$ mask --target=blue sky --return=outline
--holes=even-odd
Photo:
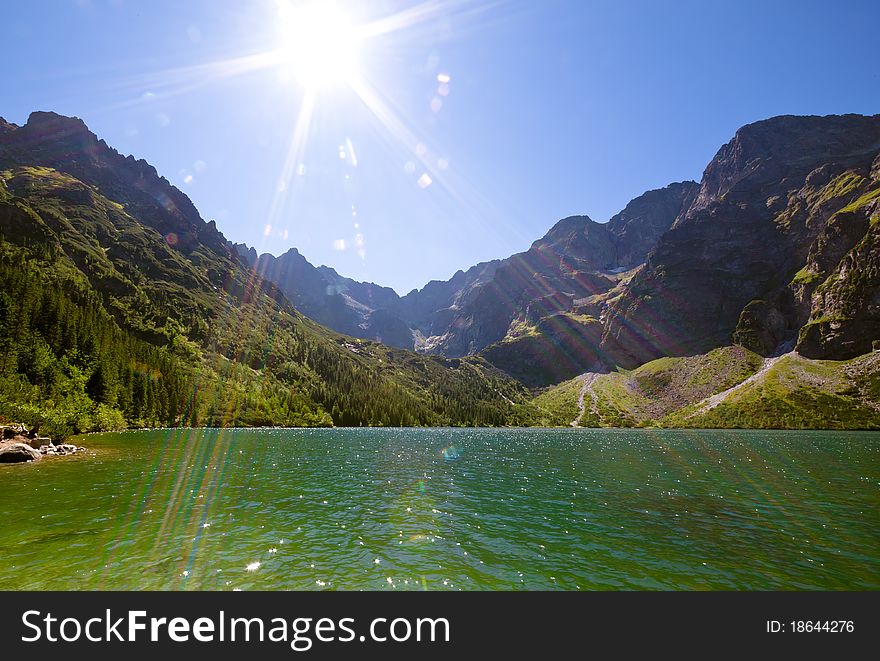
[[[743,124],[779,114],[879,113],[880,67],[875,66],[880,3],[843,0],[835,2],[599,2],[557,0],[493,2],[337,2],[347,28],[315,42],[318,53],[326,53],[326,43],[369,24],[396,27],[358,40],[356,84],[321,84],[311,91],[302,82],[303,67],[320,79],[322,69],[307,52],[294,51],[305,64],[265,57],[282,51],[290,37],[275,0],[162,2],[123,0],[58,1],[7,3],[3,9],[1,117],[21,125],[31,110],[50,110],[83,118],[92,130],[123,153],[146,159],[192,198],[205,219],[215,219],[227,238],[276,254],[296,246],[312,263],[331,265],[344,275],[393,287],[401,294],[481,261],[524,250],[559,218],[583,213],[602,223],[642,192],[684,179],[698,179],[713,153]],[[313,98],[308,126],[301,115],[307,96]]]

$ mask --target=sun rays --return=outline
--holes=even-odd
[[[366,168],[379,168],[417,190],[415,214],[444,203],[472,224],[497,235],[521,232],[486,195],[487,187],[462,173],[442,131],[434,133],[424,117],[440,119],[455,100],[467,73],[433,60],[410,62],[410,83],[427,90],[421,117],[399,96],[400,82],[381,66],[388,51],[403,59],[415,57],[417,43],[464,24],[468,31],[491,28],[498,15],[490,12],[502,3],[429,0],[387,15],[366,15],[363,4],[277,0],[262,5],[263,17],[249,16],[249,24],[264,22],[263,51],[236,54],[233,48],[221,59],[146,75],[132,81],[142,89],[133,103],[148,102],[250,77],[271,85],[270,95],[287,101],[277,112],[283,127],[278,144],[279,166],[267,175],[272,184],[265,214],[252,220],[263,239],[257,250],[275,252],[306,222],[299,205],[316,186],[335,210],[324,213],[320,223],[334,223],[333,248],[366,259],[370,236],[377,222],[362,210],[357,186],[368,178]],[[560,343],[541,338],[546,346],[538,359],[566,363],[573,370],[589,368],[604,352],[597,342],[580,333],[563,317],[549,320]],[[527,282],[539,294],[549,294],[553,288],[530,263],[513,258],[510,265],[517,282]],[[515,311],[518,293],[494,282],[489,285],[502,305]],[[643,344],[651,345],[658,329],[634,328],[624,318],[623,325]],[[359,149],[366,140],[363,131],[369,131],[373,151]],[[261,103],[261,99],[242,99],[243,104]],[[551,259],[550,255],[538,254],[539,262]],[[338,153],[326,153],[328,141]],[[436,230],[442,230],[443,218],[437,218]],[[255,285],[258,276],[252,273],[250,287]],[[339,209],[351,214],[346,221]],[[245,312],[239,323],[247,323]]]
[[[112,110],[155,104],[175,97],[217,90],[234,83],[265,88],[265,97],[242,97],[240,114],[258,113],[259,103],[274,103],[282,125],[286,114],[291,114],[280,164],[266,216],[254,221],[265,236],[263,248],[296,235],[297,200],[317,186],[350,198],[358,166],[364,130],[381,149],[380,162],[373,158],[366,167],[381,168],[423,194],[424,204],[457,209],[456,215],[487,231],[517,235],[524,243],[529,239],[516,223],[506,223],[497,206],[476,181],[445,135],[435,135],[432,128],[455,95],[457,74],[440,65],[433,54],[424,62],[426,43],[442,44],[455,29],[489,29],[500,16],[492,11],[504,2],[478,3],[468,0],[429,0],[384,15],[365,5],[339,1],[277,0],[240,10],[240,24],[265,27],[237,46],[231,42],[222,57],[188,65],[145,72],[118,82],[118,90],[128,97],[110,106]],[[333,244],[366,257],[367,230],[356,212],[362,206],[353,197],[345,202],[352,216],[352,227],[339,227],[340,238]],[[419,114],[397,97],[402,75],[412,76],[406,89],[433,88]],[[324,162],[327,142],[337,140],[344,172],[328,172]],[[165,126],[173,119],[161,111],[155,120]],[[322,167],[311,169],[310,161],[321,161]]]
[[[283,66],[289,67],[295,78],[307,91],[330,85],[347,83],[357,78],[358,57],[361,40],[359,32],[349,16],[334,3],[319,3],[295,4],[282,0],[278,1],[280,47],[277,52]]]

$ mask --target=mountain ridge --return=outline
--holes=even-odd
[[[189,199],[145,162],[122,156],[90,132],[82,121],[48,113],[33,113],[23,128],[4,122],[0,134],[0,359],[0,416],[60,435],[129,426],[184,425],[236,426],[243,425],[499,425],[521,418],[517,408],[529,395],[521,385],[477,357],[453,363],[339,335],[300,314],[277,287],[242,262],[213,223],[204,221]]]
[[[399,297],[392,289],[348,279],[328,267],[314,267],[294,248],[278,258],[226,240],[214,223],[204,221],[187,196],[144,161],[124,157],[90,132],[81,120],[38,111],[22,128],[0,119],[0,380],[0,415],[63,433],[136,424],[285,425],[558,424],[582,423],[619,424],[876,427],[880,405],[880,327],[880,116],[780,117],[745,126],[712,158],[700,182],[679,182],[638,196],[605,224],[580,215],[561,219],[523,253],[479,264]],[[394,343],[421,349],[421,354],[393,348]],[[340,335],[318,321],[352,330]]]
[[[453,357],[478,354],[533,387],[555,383],[590,369],[631,368],[665,355],[695,355],[735,341],[767,355],[786,342],[814,358],[849,358],[872,349],[876,333],[868,329],[880,322],[880,313],[871,293],[877,291],[875,223],[880,165],[880,116],[849,115],[819,116],[781,115],[742,126],[706,166],[700,182],[681,182],[637,196],[606,223],[596,223],[587,216],[571,216],[558,221],[526,251],[492,262],[483,276],[466,278],[462,286],[453,285],[455,278],[411,292],[387,309],[398,328],[410,327],[416,350]],[[846,257],[870,267],[860,272],[846,267]],[[444,295],[429,299],[424,293],[431,287]],[[396,340],[408,347],[405,329]],[[367,322],[359,326],[368,335],[374,330]]]
[[[402,296],[373,283],[360,283],[340,275],[327,266],[313,266],[294,248],[277,257],[267,253],[260,255],[243,244],[234,244],[240,256],[278,286],[303,313],[336,330],[357,337],[382,341],[400,347],[455,357],[476,353],[503,339],[518,310],[498,310],[498,319],[487,319],[480,309],[492,309],[501,294],[535,310],[546,304],[553,310],[553,296],[563,295],[573,299],[594,295],[612,288],[616,274],[640,264],[660,234],[667,229],[696,190],[697,182],[678,182],[640,195],[605,223],[594,222],[587,216],[570,216],[557,222],[525,252],[478,264],[455,273],[449,280],[431,282]],[[379,311],[385,313],[377,324],[374,318]],[[376,291],[383,293],[381,301],[373,296]]]

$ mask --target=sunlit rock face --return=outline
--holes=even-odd
[[[873,161],[869,172],[851,177],[852,190],[847,196],[856,198],[830,219],[811,248],[805,272],[815,275],[813,285],[827,274],[827,278],[812,290],[808,323],[801,330],[798,340],[798,351],[807,357],[848,358],[870,351],[880,350],[880,152]],[[803,292],[804,296],[811,291],[807,285]]]
[[[601,348],[623,365],[634,366],[663,355],[692,355],[737,339],[766,354],[789,342],[810,355],[845,357],[864,352],[878,331],[868,331],[866,323],[876,315],[877,282],[873,276],[854,276],[856,263],[870,269],[876,259],[869,218],[876,217],[876,203],[862,199],[877,189],[875,162],[880,146],[880,117],[850,115],[823,117],[779,117],[742,127],[728,144],[723,146],[706,169],[695,200],[658,241],[645,266],[609,307]],[[847,223],[846,229],[834,228],[839,223]]]

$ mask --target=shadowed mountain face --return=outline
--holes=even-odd
[[[400,297],[393,289],[370,283],[359,282],[340,275],[334,269],[324,266],[314,266],[294,248],[278,257],[268,254],[258,255],[254,249],[242,244],[229,244],[239,256],[263,277],[276,284],[303,314],[339,332],[401,348],[425,350],[425,337],[443,334],[459,308],[473,289],[491,280],[500,261],[480,263],[466,271],[458,271],[449,281],[431,281],[424,288]]]
[[[359,282],[340,276],[334,269],[324,266],[314,267],[294,247],[279,257],[266,253],[258,256],[255,250],[242,244],[233,244],[236,253],[262,277],[276,284],[300,312],[316,321],[337,331],[355,337],[374,340],[390,346],[412,349],[414,344],[413,333],[407,324],[387,310],[399,302],[399,296],[390,288]]]
[[[648,252],[696,194],[697,183],[684,182],[646,193],[629,203],[625,209],[605,224],[596,223],[586,216],[573,216],[560,221],[528,250],[501,261],[492,279],[482,285],[458,308],[446,329],[429,339],[428,349],[449,355],[463,355],[479,352],[492,344],[524,335],[547,337],[548,345],[558,348],[575,334],[585,331],[578,319],[571,317],[557,334],[551,330],[555,324],[545,324],[539,333],[534,326],[541,320],[557,315],[578,313],[578,308],[611,291],[618,283],[621,274],[644,262]],[[564,362],[573,362],[584,369],[597,360],[598,340]]]

